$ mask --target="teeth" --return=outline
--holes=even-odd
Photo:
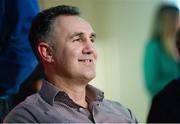
[[[83,60],[78,60],[81,62],[92,62],[92,60],[90,59],[87,59]]]
[[[85,62],[90,62],[90,60],[85,60]]]

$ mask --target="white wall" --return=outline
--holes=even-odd
[[[43,9],[48,7],[57,5],[62,4],[66,4],[78,6],[81,10],[84,16],[93,26],[97,34],[97,47],[99,54],[99,58],[97,66],[97,75],[96,79],[92,81],[92,84],[96,86],[105,91],[105,97],[114,100],[121,102],[124,105],[131,109],[136,116],[139,122],[145,122],[148,110],[150,100],[143,83],[142,65],[144,48],[145,42],[148,36],[151,23],[154,11],[158,4],[162,0],[40,0],[41,5]]]

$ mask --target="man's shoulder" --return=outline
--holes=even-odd
[[[128,112],[128,109],[119,102],[110,100],[108,99],[104,99],[102,103],[103,104],[108,108],[116,110],[122,112],[126,112],[124,113]]]
[[[34,106],[38,104],[39,101],[40,103],[41,99],[39,93],[35,93],[35,94],[29,96],[22,102],[16,107],[20,108],[18,107],[23,107],[24,106],[25,107]]]
[[[12,112],[19,111],[20,112],[22,110],[26,109],[30,109],[30,111],[31,111],[35,110],[31,108],[36,108],[37,106],[37,109],[40,103],[41,105],[42,101],[42,100],[39,94],[37,93],[32,95],[31,95],[26,98],[25,100],[20,103],[14,108],[13,108]]]
[[[15,109],[21,109],[19,108],[29,109],[29,111],[36,111],[40,110],[43,111],[44,109],[44,111],[48,110],[49,106],[50,106],[42,97],[39,93],[35,93],[35,94],[28,96],[25,100],[15,107]]]
[[[104,109],[109,110],[107,111],[112,111],[112,112],[122,116],[123,115],[125,117],[131,119],[129,120],[134,120],[134,122],[138,122],[137,121],[134,115],[129,108],[126,107],[119,102],[106,99],[104,99],[102,103],[104,107]]]
[[[4,122],[10,123],[13,122],[32,122],[34,121],[34,117],[35,117],[37,116],[33,116],[39,113],[40,115],[40,113],[45,111],[46,110],[45,107],[43,109],[42,107],[45,106],[43,102],[44,102],[43,100],[38,93],[32,95],[27,97],[23,102],[19,103],[16,107],[11,110],[5,118]]]

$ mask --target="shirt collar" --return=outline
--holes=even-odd
[[[103,92],[100,90],[91,85],[88,84],[86,88],[86,96],[89,102],[98,101],[102,101],[104,97],[104,92]]]
[[[58,94],[59,90],[58,88],[57,88],[46,80],[44,79],[43,78],[42,85],[42,86],[39,92],[39,93],[45,101],[51,105],[53,105],[55,96]]]
[[[46,80],[44,78],[43,83],[41,89],[39,92],[42,97],[45,101],[51,105],[53,105],[55,100],[56,96],[58,97],[60,96],[64,98],[67,98],[66,100],[70,99],[67,94],[56,87],[50,83]],[[104,97],[104,92],[103,92],[100,90],[91,85],[88,84],[86,88],[86,96],[88,103],[91,103],[95,101],[102,101]],[[66,99],[63,99],[63,100],[64,101]]]

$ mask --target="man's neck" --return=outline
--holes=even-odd
[[[87,84],[80,83],[73,80],[68,80],[70,79],[66,80],[61,78],[57,78],[53,79],[47,79],[60,90],[65,92],[75,103],[85,108],[88,108],[88,103],[86,101],[86,86]]]

